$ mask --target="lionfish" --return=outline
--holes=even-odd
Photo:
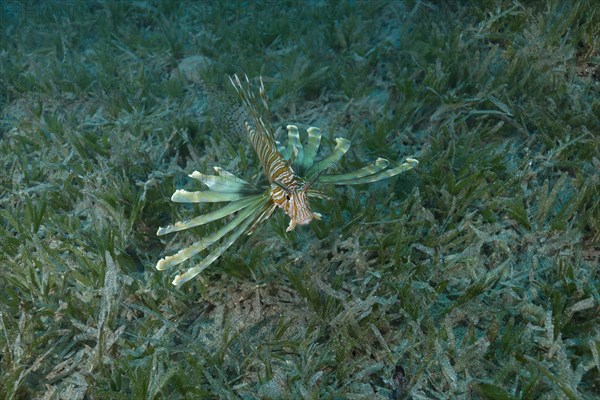
[[[300,139],[298,128],[293,125],[287,125],[288,138],[286,147],[276,141],[268,121],[263,120],[257,106],[262,103],[263,110],[268,115],[269,110],[262,77],[259,86],[260,104],[255,95],[247,75],[245,86],[235,74],[230,80],[242,101],[239,115],[231,117],[240,121],[268,180],[268,186],[260,189],[220,167],[214,167],[215,175],[206,175],[195,170],[189,177],[199,180],[207,186],[209,190],[191,192],[179,189],[170,197],[173,202],[196,203],[229,202],[225,206],[197,217],[157,229],[158,236],[187,229],[212,222],[233,214],[238,214],[217,230],[173,255],[160,259],[155,267],[159,270],[166,270],[187,260],[223,239],[222,243],[196,265],[182,274],[176,276],[172,283],[179,286],[193,278],[213,263],[244,233],[250,235],[271,216],[277,208],[281,208],[291,218],[286,232],[294,230],[297,225],[305,225],[316,219],[320,220],[322,216],[311,209],[309,201],[311,197],[325,198],[324,194],[313,188],[318,182],[339,185],[354,185],[374,182],[391,177],[414,168],[418,163],[417,159],[407,158],[404,163],[394,166],[386,159],[379,158],[372,164],[351,172],[334,175],[323,174],[326,170],[338,162],[350,147],[350,141],[343,138],[335,138],[336,144],[331,154],[319,161],[315,162],[321,139],[321,132],[319,128],[309,126],[304,143]]]

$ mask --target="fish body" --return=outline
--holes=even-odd
[[[282,157],[278,149],[271,128],[265,123],[256,107],[257,102],[252,91],[245,89],[239,78],[236,75],[230,79],[232,84],[240,96],[252,121],[245,121],[245,128],[251,143],[263,168],[265,175],[270,183],[269,194],[275,206],[281,208],[290,218],[290,222],[286,232],[294,230],[296,226],[309,224],[314,219],[320,219],[320,214],[313,212],[310,207],[307,190],[309,186],[305,180],[296,175],[290,163]],[[268,106],[263,83],[261,78],[259,92],[264,107],[268,112]],[[246,75],[247,86],[250,87],[250,83]]]

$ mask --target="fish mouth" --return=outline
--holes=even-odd
[[[321,220],[322,216],[320,213],[314,212],[309,208],[308,208],[303,211],[305,211],[302,215],[296,214],[295,218],[291,219],[294,220],[297,225],[306,225],[310,223],[314,220]]]
[[[290,222],[288,227],[286,231],[289,232],[295,229],[296,225],[308,225],[313,219],[321,217],[318,214],[314,213],[308,208],[296,209],[294,215],[290,215]]]
[[[308,204],[307,200],[303,195],[301,205],[294,211],[296,211],[292,217],[296,224],[301,225],[307,225],[313,220],[315,215],[310,208]]]

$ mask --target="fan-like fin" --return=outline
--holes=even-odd
[[[248,206],[255,200],[255,196],[243,199],[232,202],[221,208],[212,212],[207,213],[186,221],[176,222],[175,224],[159,228],[157,232],[158,236],[187,229],[198,226],[223,218]]]
[[[295,158],[292,163],[293,167],[298,171],[302,169],[304,157],[304,152],[303,147],[300,141],[299,136],[298,128],[294,125],[287,125],[288,134],[287,153],[292,155],[294,147],[296,148],[297,154]]]
[[[220,192],[210,190],[204,191],[194,191],[192,192],[181,189],[177,189],[171,198],[171,201],[182,203],[205,203],[216,202],[233,201],[242,199],[248,197],[247,194],[242,193]]]
[[[394,176],[411,169],[418,165],[418,160],[410,158],[407,158],[404,163],[396,167],[387,169],[377,173],[361,177],[346,179],[339,179],[339,177],[335,175],[329,176],[323,176],[318,179],[321,181],[325,178],[324,182],[332,183],[338,185],[354,185],[374,182]],[[344,176],[349,174],[339,175]]]
[[[197,171],[194,171],[189,177],[200,181],[206,185],[212,190],[218,192],[247,192],[256,190],[252,185],[238,177],[218,167],[213,167],[217,175],[207,175]]]
[[[306,173],[307,178],[306,180],[310,182],[314,179],[314,177],[321,173],[332,165],[339,161],[343,155],[347,152],[350,147],[351,142],[349,140],[342,138],[336,138],[336,145],[333,151],[329,156],[313,165],[309,169]]]
[[[265,221],[270,217],[277,207],[277,205],[272,202],[266,202],[262,209],[257,212],[253,222],[249,229],[247,230],[247,234],[250,235]]]
[[[307,143],[306,147],[304,151],[304,156],[303,165],[305,170],[312,166],[320,145],[321,135],[320,129],[315,127],[311,127],[307,129],[308,137]]]
[[[287,152],[287,148],[280,143],[282,142],[276,141],[276,144],[278,151],[280,154],[284,159],[289,161],[289,155]]]
[[[287,164],[290,166],[294,164],[297,156],[298,154],[298,149],[294,146],[291,147],[291,152],[289,156],[289,158],[287,158]],[[287,153],[287,150],[286,151]]]
[[[212,168],[220,175],[230,178],[237,179],[242,180],[232,173],[227,171],[220,167],[216,166]]]
[[[347,173],[336,175],[324,175],[320,176],[317,180],[318,182],[327,183],[334,183],[338,181],[344,181],[353,180],[358,178],[362,178],[376,173],[383,170],[389,166],[389,161],[382,158],[378,158],[375,163],[354,171]]]
[[[314,197],[315,198],[331,200],[331,197],[327,196],[326,194],[319,190],[316,190],[311,188],[307,191],[307,195],[310,197]]]
[[[173,281],[173,285],[180,286],[194,277],[208,267],[224,253],[246,230],[253,220],[252,216],[251,214],[255,212],[263,206],[259,203],[251,208],[252,212],[244,215],[240,214],[241,218],[236,227],[239,225],[238,229],[233,233],[223,242],[197,265],[195,267],[189,268],[186,272],[175,277]]]
[[[252,221],[251,217],[263,204],[268,198],[265,194],[254,198],[255,201],[251,203],[248,207],[239,213],[235,218],[218,230],[187,247],[181,250],[174,255],[166,257],[158,261],[156,266],[157,270],[163,270],[179,264],[184,261],[194,256],[223,237],[232,230],[236,228],[249,219]]]

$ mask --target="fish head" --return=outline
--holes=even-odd
[[[286,231],[293,231],[296,225],[307,225],[314,219],[320,219],[320,214],[313,212],[310,206],[308,198],[308,187],[303,181],[297,180],[287,185],[280,182],[274,182],[272,186],[271,195],[276,205],[282,208],[287,215],[291,218],[290,223]]]

